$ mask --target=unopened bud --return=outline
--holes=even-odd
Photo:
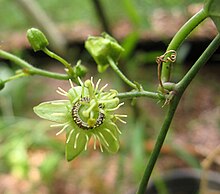
[[[35,52],[41,50],[42,50],[48,46],[49,44],[49,43],[46,37],[40,30],[35,28],[32,28],[27,31],[27,38],[32,47]]]
[[[81,61],[78,61],[76,66],[74,66],[73,70],[74,68],[74,72],[78,78],[79,76],[80,78],[85,76],[87,72],[87,68],[83,65],[82,66]]]
[[[85,47],[96,62],[98,66],[98,71],[100,72],[104,72],[107,68],[109,65],[109,63],[107,57],[109,57],[115,62],[117,62],[119,59],[121,54],[124,50],[118,43],[114,38],[109,35],[105,33],[103,33],[102,36],[94,37],[96,36],[89,36],[85,44]]]

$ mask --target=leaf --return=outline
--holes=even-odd
[[[220,32],[220,10],[219,12],[220,8],[220,1],[218,0],[205,0],[204,3],[204,9],[211,18],[215,24],[219,32]]]

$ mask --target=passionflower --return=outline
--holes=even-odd
[[[123,117],[127,117],[127,115],[116,114],[113,112],[123,105],[123,103],[119,103],[119,99],[117,97],[117,91],[113,90],[105,91],[107,84],[99,89],[100,78],[95,85],[92,78],[83,83],[79,78],[80,86],[74,86],[70,80],[71,87],[68,92],[65,91],[59,87],[57,91],[60,94],[68,98],[67,100],[57,100],[48,102],[44,102],[35,107],[34,108],[34,112],[40,117],[57,123],[50,126],[52,127],[61,127],[61,130],[56,134],[58,135],[66,131],[66,140],[65,149],[66,159],[70,161],[80,154],[83,150],[87,150],[88,144],[92,137],[94,141],[94,150],[99,146],[101,151],[103,152],[103,146],[109,153],[116,153],[119,148],[119,136],[121,133],[115,122],[118,120],[124,123]]]

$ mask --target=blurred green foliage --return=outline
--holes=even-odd
[[[128,20],[136,26],[143,27],[149,27],[149,23],[148,19],[156,8],[162,8],[168,10],[178,9],[178,11],[183,12],[187,9],[187,6],[193,3],[202,3],[203,0],[143,0],[124,0],[120,1],[112,0],[101,0],[104,9],[111,24],[118,21],[122,19]],[[98,21],[91,0],[50,0],[39,0],[37,1],[48,15],[50,17],[57,23],[71,23],[71,24],[75,23],[79,24],[81,22],[89,24],[94,26],[98,25]],[[28,19],[19,5],[16,1],[8,0],[0,0],[1,7],[0,9],[1,31],[20,30],[27,28],[33,27],[33,24]]]

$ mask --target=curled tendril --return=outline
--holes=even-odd
[[[177,54],[175,50],[169,50],[167,51],[162,55],[156,58],[156,61],[158,65],[158,80],[160,85],[162,89],[162,92],[166,92],[165,91],[161,78],[161,66],[164,61],[165,63],[169,62],[173,63],[177,60],[176,59]]]

